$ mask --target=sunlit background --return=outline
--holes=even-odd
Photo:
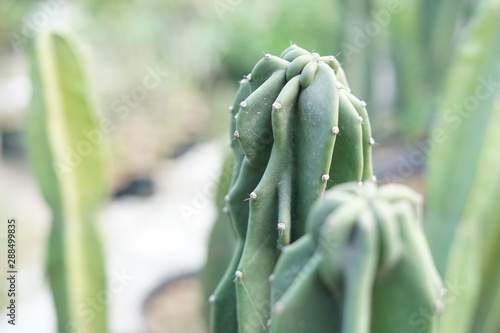
[[[207,305],[197,278],[188,278],[170,288],[163,287],[170,280],[198,273],[205,263],[208,235],[216,215],[213,186],[217,181],[229,142],[229,106],[242,78],[265,53],[278,54],[292,43],[324,55],[335,55],[343,65],[355,95],[366,101],[378,145],[375,149],[375,172],[380,181],[403,182],[424,193],[422,174],[427,146],[426,141],[449,64],[477,0],[439,1],[434,12],[426,13],[419,5],[420,1],[366,1],[320,0],[309,2],[294,0],[135,1],[61,0],[31,1],[1,0],[0,5],[0,132],[1,136],[0,185],[0,210],[2,219],[13,216],[18,219],[19,303],[17,331],[8,326],[1,311],[0,332],[55,332],[55,312],[45,272],[46,240],[50,225],[50,212],[43,199],[30,167],[24,135],[32,88],[29,60],[30,46],[41,31],[53,26],[63,26],[72,30],[83,43],[93,89],[97,95],[100,117],[109,121],[113,128],[107,133],[112,168],[109,177],[112,194],[100,214],[99,227],[105,248],[108,282],[115,287],[104,304],[96,304],[96,312],[103,305],[109,306],[111,332],[147,332],[206,332],[202,311]],[[5,293],[1,284],[0,303],[4,309]],[[5,239],[5,230],[0,230],[1,240]],[[145,80],[155,83],[145,88]]]

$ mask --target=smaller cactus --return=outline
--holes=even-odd
[[[52,212],[52,222],[48,245],[48,275],[57,314],[57,332],[107,332],[107,309],[105,305],[99,312],[88,308],[89,300],[95,299],[107,289],[102,245],[95,225],[99,208],[108,195],[106,176],[107,165],[105,140],[95,113],[94,103],[83,63],[80,57],[81,51],[75,37],[67,33],[50,31],[40,33],[33,48],[32,61],[33,98],[27,122],[27,138],[31,162],[44,198]]]
[[[500,0],[487,0],[481,2],[475,10],[474,17],[463,31],[450,67],[449,75],[440,102],[439,110],[429,143],[436,145],[429,154],[426,170],[426,185],[427,201],[424,227],[437,267],[444,279],[458,290],[449,299],[453,299],[442,318],[440,326],[443,332],[466,333],[483,333],[500,332],[500,268],[498,257],[500,250],[500,207],[498,203],[500,196],[500,157],[498,145],[500,141],[500,88],[498,84],[500,77]]]
[[[286,248],[279,260],[272,278],[273,311],[270,331],[275,333],[324,332],[360,333],[377,332],[433,332],[437,325],[436,315],[444,309],[444,288],[436,269],[420,225],[420,197],[408,188],[398,185],[386,185],[379,189],[372,182],[350,183],[339,185],[326,192],[324,199],[315,204],[308,217],[307,234],[300,240]]]

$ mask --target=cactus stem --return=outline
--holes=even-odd
[[[332,132],[335,136],[336,135],[339,133],[339,128],[338,126],[334,126],[333,128],[332,126]]]

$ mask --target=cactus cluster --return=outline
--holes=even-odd
[[[236,250],[226,273],[211,297],[211,328],[213,332],[266,332],[271,312],[271,291],[269,280],[283,247],[297,240],[305,234],[307,215],[313,203],[322,197],[324,191],[334,185],[350,181],[360,182],[373,179],[371,156],[373,141],[365,104],[351,93],[343,71],[338,61],[332,56],[323,57],[292,44],[279,57],[267,54],[259,61],[248,76],[240,82],[240,87],[233,105],[229,108],[232,116],[231,129],[231,144],[234,153],[235,163],[229,192],[226,198],[226,209],[238,239]]]
[[[270,332],[282,333],[317,332],[367,333],[372,332],[434,332],[438,325],[437,315],[444,310],[445,289],[435,266],[420,223],[420,198],[415,192],[401,185],[385,185],[378,189],[373,182],[364,182],[362,187],[355,183],[342,184],[326,192],[323,200],[317,202],[310,211],[307,223],[307,234],[296,242],[286,247],[277,264],[271,280],[273,306]]]
[[[107,310],[105,305],[97,312],[89,302],[100,301],[106,291],[106,280],[102,245],[95,225],[99,208],[108,195],[104,138],[95,113],[94,104],[83,63],[80,57],[81,51],[74,36],[66,32],[45,31],[40,33],[32,50],[32,62],[33,98],[27,121],[27,139],[31,162],[44,198],[52,212],[52,222],[48,245],[47,271],[57,314],[57,332],[107,332]]]

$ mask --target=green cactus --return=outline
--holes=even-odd
[[[213,332],[265,332],[270,315],[271,292],[268,280],[273,271],[282,247],[295,241],[304,235],[308,211],[314,202],[322,196],[325,190],[333,185],[349,181],[361,182],[372,178],[371,148],[373,141],[364,102],[351,95],[344,73],[337,60],[332,56],[323,57],[292,45],[278,57],[267,54],[256,65],[248,76],[242,81],[234,103],[230,108],[232,119],[231,128],[235,165],[229,193],[226,198],[230,218],[238,237],[238,244],[229,268],[211,298],[212,303],[211,328]]]
[[[270,331],[278,333],[321,332],[363,333],[374,332],[435,332],[437,325],[437,314],[444,309],[442,283],[435,266],[421,228],[420,199],[416,193],[401,185],[386,185],[379,189],[371,182],[366,182],[361,186],[355,182],[337,186],[327,192],[324,199],[315,204],[311,210],[307,224],[307,236],[287,247],[278,261],[272,281],[273,309]]]
[[[485,0],[477,7],[474,17],[463,33],[459,49],[454,56],[435,126],[429,141],[435,148],[430,153],[426,176],[428,199],[425,228],[436,264],[445,281],[455,289],[441,321],[442,332],[469,333],[492,333],[500,331],[500,266],[497,261],[500,248],[500,212],[498,201],[500,194],[500,155],[498,151],[500,116],[500,40],[498,36],[500,32],[500,0]],[[454,166],[451,172],[450,165]]]
[[[107,195],[105,149],[103,134],[98,125],[86,75],[80,56],[82,52],[72,36],[62,32],[41,32],[36,41],[32,56],[33,97],[28,122],[28,145],[32,165],[43,195],[52,212],[52,224],[48,245],[48,274],[57,314],[58,332],[107,332],[105,303],[100,310],[92,308],[88,302],[105,296],[106,286],[102,247],[95,226],[99,207]]]
[[[215,200],[217,212],[217,217],[212,228],[209,238],[208,245],[207,262],[200,276],[203,288],[205,299],[208,299],[224,274],[230,262],[232,253],[235,247],[235,239],[232,227],[228,222],[228,215],[224,208],[224,197],[229,189],[234,159],[233,155],[228,151],[225,158],[222,169],[216,188]],[[209,321],[209,308],[203,302],[203,316],[208,324]]]

